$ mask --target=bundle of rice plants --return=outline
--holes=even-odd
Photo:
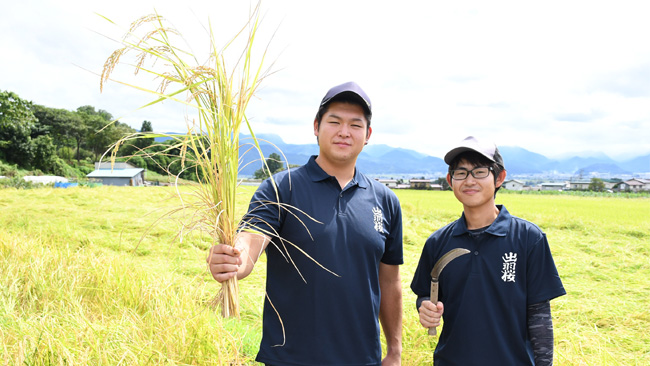
[[[263,69],[267,48],[261,53],[259,65],[253,65],[253,46],[257,33],[260,20],[260,3],[251,12],[247,24],[221,48],[217,45],[212,26],[208,28],[210,49],[207,62],[200,63],[195,55],[177,45],[187,45],[179,31],[169,25],[165,18],[156,13],[142,17],[133,22],[121,41],[123,46],[113,52],[105,62],[101,76],[100,89],[101,91],[117,66],[124,63],[126,55],[133,55],[135,62],[128,65],[134,68],[135,75],[144,72],[160,80],[156,90],[120,81],[116,82],[150,93],[155,98],[143,108],[165,101],[174,101],[189,107],[196,112],[195,120],[185,116],[187,130],[184,135],[169,135],[151,132],[133,134],[122,139],[111,147],[111,158],[113,162],[119,148],[130,141],[140,138],[168,137],[174,139],[172,143],[147,154],[175,155],[177,164],[181,164],[182,171],[193,171],[198,181],[192,192],[193,200],[184,200],[177,188],[182,207],[171,211],[169,215],[182,211],[189,212],[179,232],[180,237],[192,231],[207,232],[214,243],[233,245],[238,226],[235,210],[235,200],[242,160],[240,154],[240,130],[244,122],[252,138],[251,147],[248,151],[257,151],[260,155],[260,161],[264,161],[261,149],[245,113],[247,107],[263,79],[269,74],[269,69]],[[239,317],[238,291],[237,278],[223,283],[219,298],[223,317]],[[244,46],[232,68],[228,67],[226,54],[236,42],[243,42]]]

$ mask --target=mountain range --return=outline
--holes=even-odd
[[[504,146],[498,147],[504,159],[509,177],[526,176],[559,177],[583,177],[587,179],[591,177],[614,178],[640,177],[650,175],[650,154],[623,161],[616,161],[603,154],[590,157],[575,156],[558,159],[552,159],[520,147]],[[413,150],[393,147],[383,144],[371,144],[364,148],[357,161],[357,167],[364,173],[374,177],[398,178],[407,177],[415,177],[436,178],[446,176],[447,165],[441,158],[427,155]],[[317,143],[307,144],[286,144],[279,135],[271,134],[257,134],[265,159],[273,152],[284,156],[285,164],[302,165],[307,162],[310,156],[319,154]],[[250,145],[251,137],[241,134],[240,141],[243,145],[239,152],[242,164],[241,176],[252,176],[262,165],[259,155]]]
[[[594,176],[609,177],[629,177],[650,174],[650,154],[623,161],[616,161],[602,154],[592,157],[582,157],[576,156],[559,159],[552,159],[519,147],[504,146],[499,148],[504,159],[509,176],[582,176],[586,178]],[[379,177],[419,177],[436,178],[446,175],[447,164],[440,158],[423,154],[417,151],[380,144],[366,146],[357,160],[357,168],[366,174]],[[264,156],[268,157],[271,153],[283,154],[289,164],[302,165],[313,155],[319,154],[317,144],[287,144],[276,134],[261,134],[257,136]],[[242,175],[252,175],[261,165],[258,152],[250,151],[243,156],[244,164],[249,163],[242,171]],[[250,142],[250,136],[241,135],[242,143]],[[243,147],[240,156],[248,148]]]

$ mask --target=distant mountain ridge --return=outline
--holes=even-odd
[[[615,161],[602,153],[597,157],[573,157],[562,159],[551,159],[520,147],[503,146],[499,149],[506,163],[506,167],[510,176],[551,174],[578,175],[588,176],[593,173],[624,176],[650,173],[650,154],[623,161]],[[357,163],[358,169],[368,175],[389,177],[406,176],[416,176],[437,177],[446,175],[447,166],[441,158],[431,156],[409,149],[397,148],[382,144],[366,146],[358,158]],[[258,139],[273,142],[282,152],[290,164],[302,165],[308,160],[310,156],[318,154],[318,146],[314,144],[286,144],[279,136],[272,134],[259,134]],[[250,164],[241,172],[245,175],[252,175],[261,165],[259,160]],[[260,144],[265,157],[274,152],[278,153],[277,149],[261,140]],[[255,155],[254,159],[250,157],[244,157],[247,163],[259,158],[258,152],[251,151],[246,155]]]
[[[584,176],[599,175],[620,177],[650,174],[650,154],[623,161],[616,161],[601,153],[594,157],[571,157],[559,159],[552,159],[520,147],[503,146],[498,148],[504,159],[509,176],[556,175]],[[393,147],[383,144],[372,144],[365,147],[357,161],[357,166],[363,173],[377,177],[420,177],[437,178],[445,175],[448,167],[441,158],[427,155],[413,150]],[[256,134],[265,159],[273,152],[284,156],[289,164],[302,165],[306,163],[311,155],[318,155],[317,143],[307,144],[287,144],[277,134]],[[240,152],[243,167],[241,173],[245,176],[252,176],[254,172],[262,166],[259,154],[249,146],[241,147]],[[239,138],[242,144],[251,143],[251,137],[243,134]]]
[[[387,145],[378,144],[365,147],[357,160],[357,168],[365,174],[376,176],[397,176],[410,175],[429,176],[438,175],[447,170],[447,166],[442,159],[426,155],[413,150],[391,147]],[[284,155],[289,164],[304,165],[312,155],[317,155],[319,150],[317,144],[285,144],[277,135],[261,134],[256,136],[260,142],[260,146],[265,158],[274,153]],[[240,150],[240,155],[246,152],[242,157],[244,167],[241,172],[242,175],[251,175],[262,166],[259,155],[256,151],[249,150],[249,146],[243,146]],[[250,140],[250,136],[241,135],[240,140],[243,144]],[[275,147],[268,142],[273,143]]]

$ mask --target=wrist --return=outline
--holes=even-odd
[[[387,357],[390,356],[401,356],[402,352],[402,347],[401,342],[398,344],[390,345],[387,345]]]

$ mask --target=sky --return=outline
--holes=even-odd
[[[319,102],[330,87],[348,81],[358,82],[370,97],[373,107],[371,144],[386,144],[440,157],[469,134],[501,146],[517,146],[552,158],[604,154],[619,161],[650,153],[650,50],[647,39],[650,29],[645,1],[438,1],[330,0],[326,1],[264,0],[261,4],[263,19],[255,45],[258,54],[267,49],[266,64],[273,72],[265,78],[246,112],[256,133],[275,133],[291,144],[315,144],[312,124]],[[252,2],[240,0],[182,1],[120,0],[105,1],[32,0],[5,2],[0,13],[0,90],[11,91],[36,104],[72,110],[87,104],[106,111],[138,130],[144,120],[150,120],[156,132],[186,131],[186,119],[193,114],[180,104],[169,101],[152,107],[139,108],[152,100],[152,95],[116,82],[125,81],[147,86],[156,81],[144,73],[133,76],[127,65],[118,65],[113,75],[117,81],[109,81],[100,94],[99,75],[107,58],[120,46],[118,41],[134,20],[157,11],[181,33],[201,63],[205,61],[209,50],[206,28],[212,24],[218,44],[226,44],[247,21]],[[233,58],[240,53],[241,47],[228,49]]]

